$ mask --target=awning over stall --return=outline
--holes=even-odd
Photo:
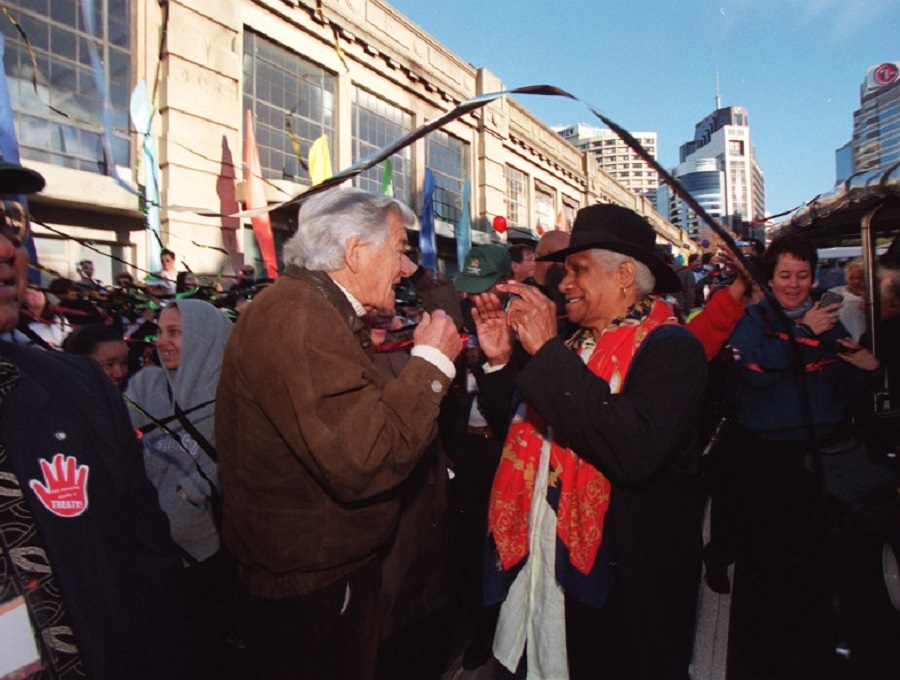
[[[824,247],[859,243],[861,226],[864,217],[877,207],[871,219],[871,228],[877,238],[892,237],[900,232],[900,162],[890,168],[855,174],[826,193],[821,194],[793,212],[786,219],[766,228],[769,239],[780,233],[793,232],[801,233],[815,240],[818,247]]]

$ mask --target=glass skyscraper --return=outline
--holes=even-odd
[[[673,171],[687,190],[711,216],[718,218],[737,235],[750,236],[748,223],[763,218],[765,214],[765,196],[764,175],[754,156],[747,113],[744,107],[734,106],[717,109],[695,126],[694,139],[682,145],[679,152],[680,163]],[[702,236],[697,218],[682,200],[673,197],[668,200],[668,218],[696,240]]]
[[[854,112],[854,122],[852,143],[854,170],[856,172],[887,168],[900,162],[900,61],[883,63],[869,68],[860,90],[860,108]]]

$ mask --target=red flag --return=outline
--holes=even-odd
[[[569,231],[569,222],[563,210],[560,210],[556,217],[555,229],[567,232]]]
[[[245,183],[245,205],[247,210],[267,206],[262,179],[258,149],[255,137],[251,110],[247,109],[246,114],[245,129],[246,133],[244,149]],[[268,277],[274,279],[278,277],[277,264],[274,241],[269,214],[265,213],[251,218],[252,226],[267,272]]]

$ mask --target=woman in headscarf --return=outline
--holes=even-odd
[[[700,343],[677,322],[672,308],[654,294],[678,290],[678,276],[654,253],[655,233],[648,221],[624,207],[598,204],[578,211],[569,247],[542,259],[565,262],[566,274],[558,288],[565,294],[567,319],[581,327],[567,342],[557,337],[556,305],[532,288],[514,283],[499,287],[516,295],[505,314],[493,294],[477,298],[475,317],[480,344],[489,364],[479,386],[490,421],[508,410],[512,386],[524,402],[516,406],[491,493],[487,541],[494,570],[487,577],[487,603],[503,601],[493,649],[501,663],[513,672],[527,653],[527,678],[688,678],[701,559],[703,496],[697,477],[700,449],[697,420],[708,367]],[[530,357],[524,366],[516,366],[513,332]]]
[[[221,637],[228,634],[232,566],[220,543],[221,486],[215,449],[215,398],[224,350],[232,325],[222,312],[207,302],[195,300],[172,301],[160,315],[157,348],[161,366],[148,366],[137,373],[130,382],[126,394],[130,404],[133,424],[142,434],[145,467],[149,477],[157,489],[160,505],[169,517],[172,536],[181,551],[191,596],[203,639],[205,656],[212,663],[223,661],[216,649],[221,647]],[[210,667],[210,677],[217,673]]]

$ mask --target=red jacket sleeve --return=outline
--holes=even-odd
[[[702,344],[707,360],[711,360],[720,350],[731,334],[744,312],[745,300],[735,300],[729,293],[727,288],[719,291],[710,299],[705,308],[687,323],[687,327]]]

